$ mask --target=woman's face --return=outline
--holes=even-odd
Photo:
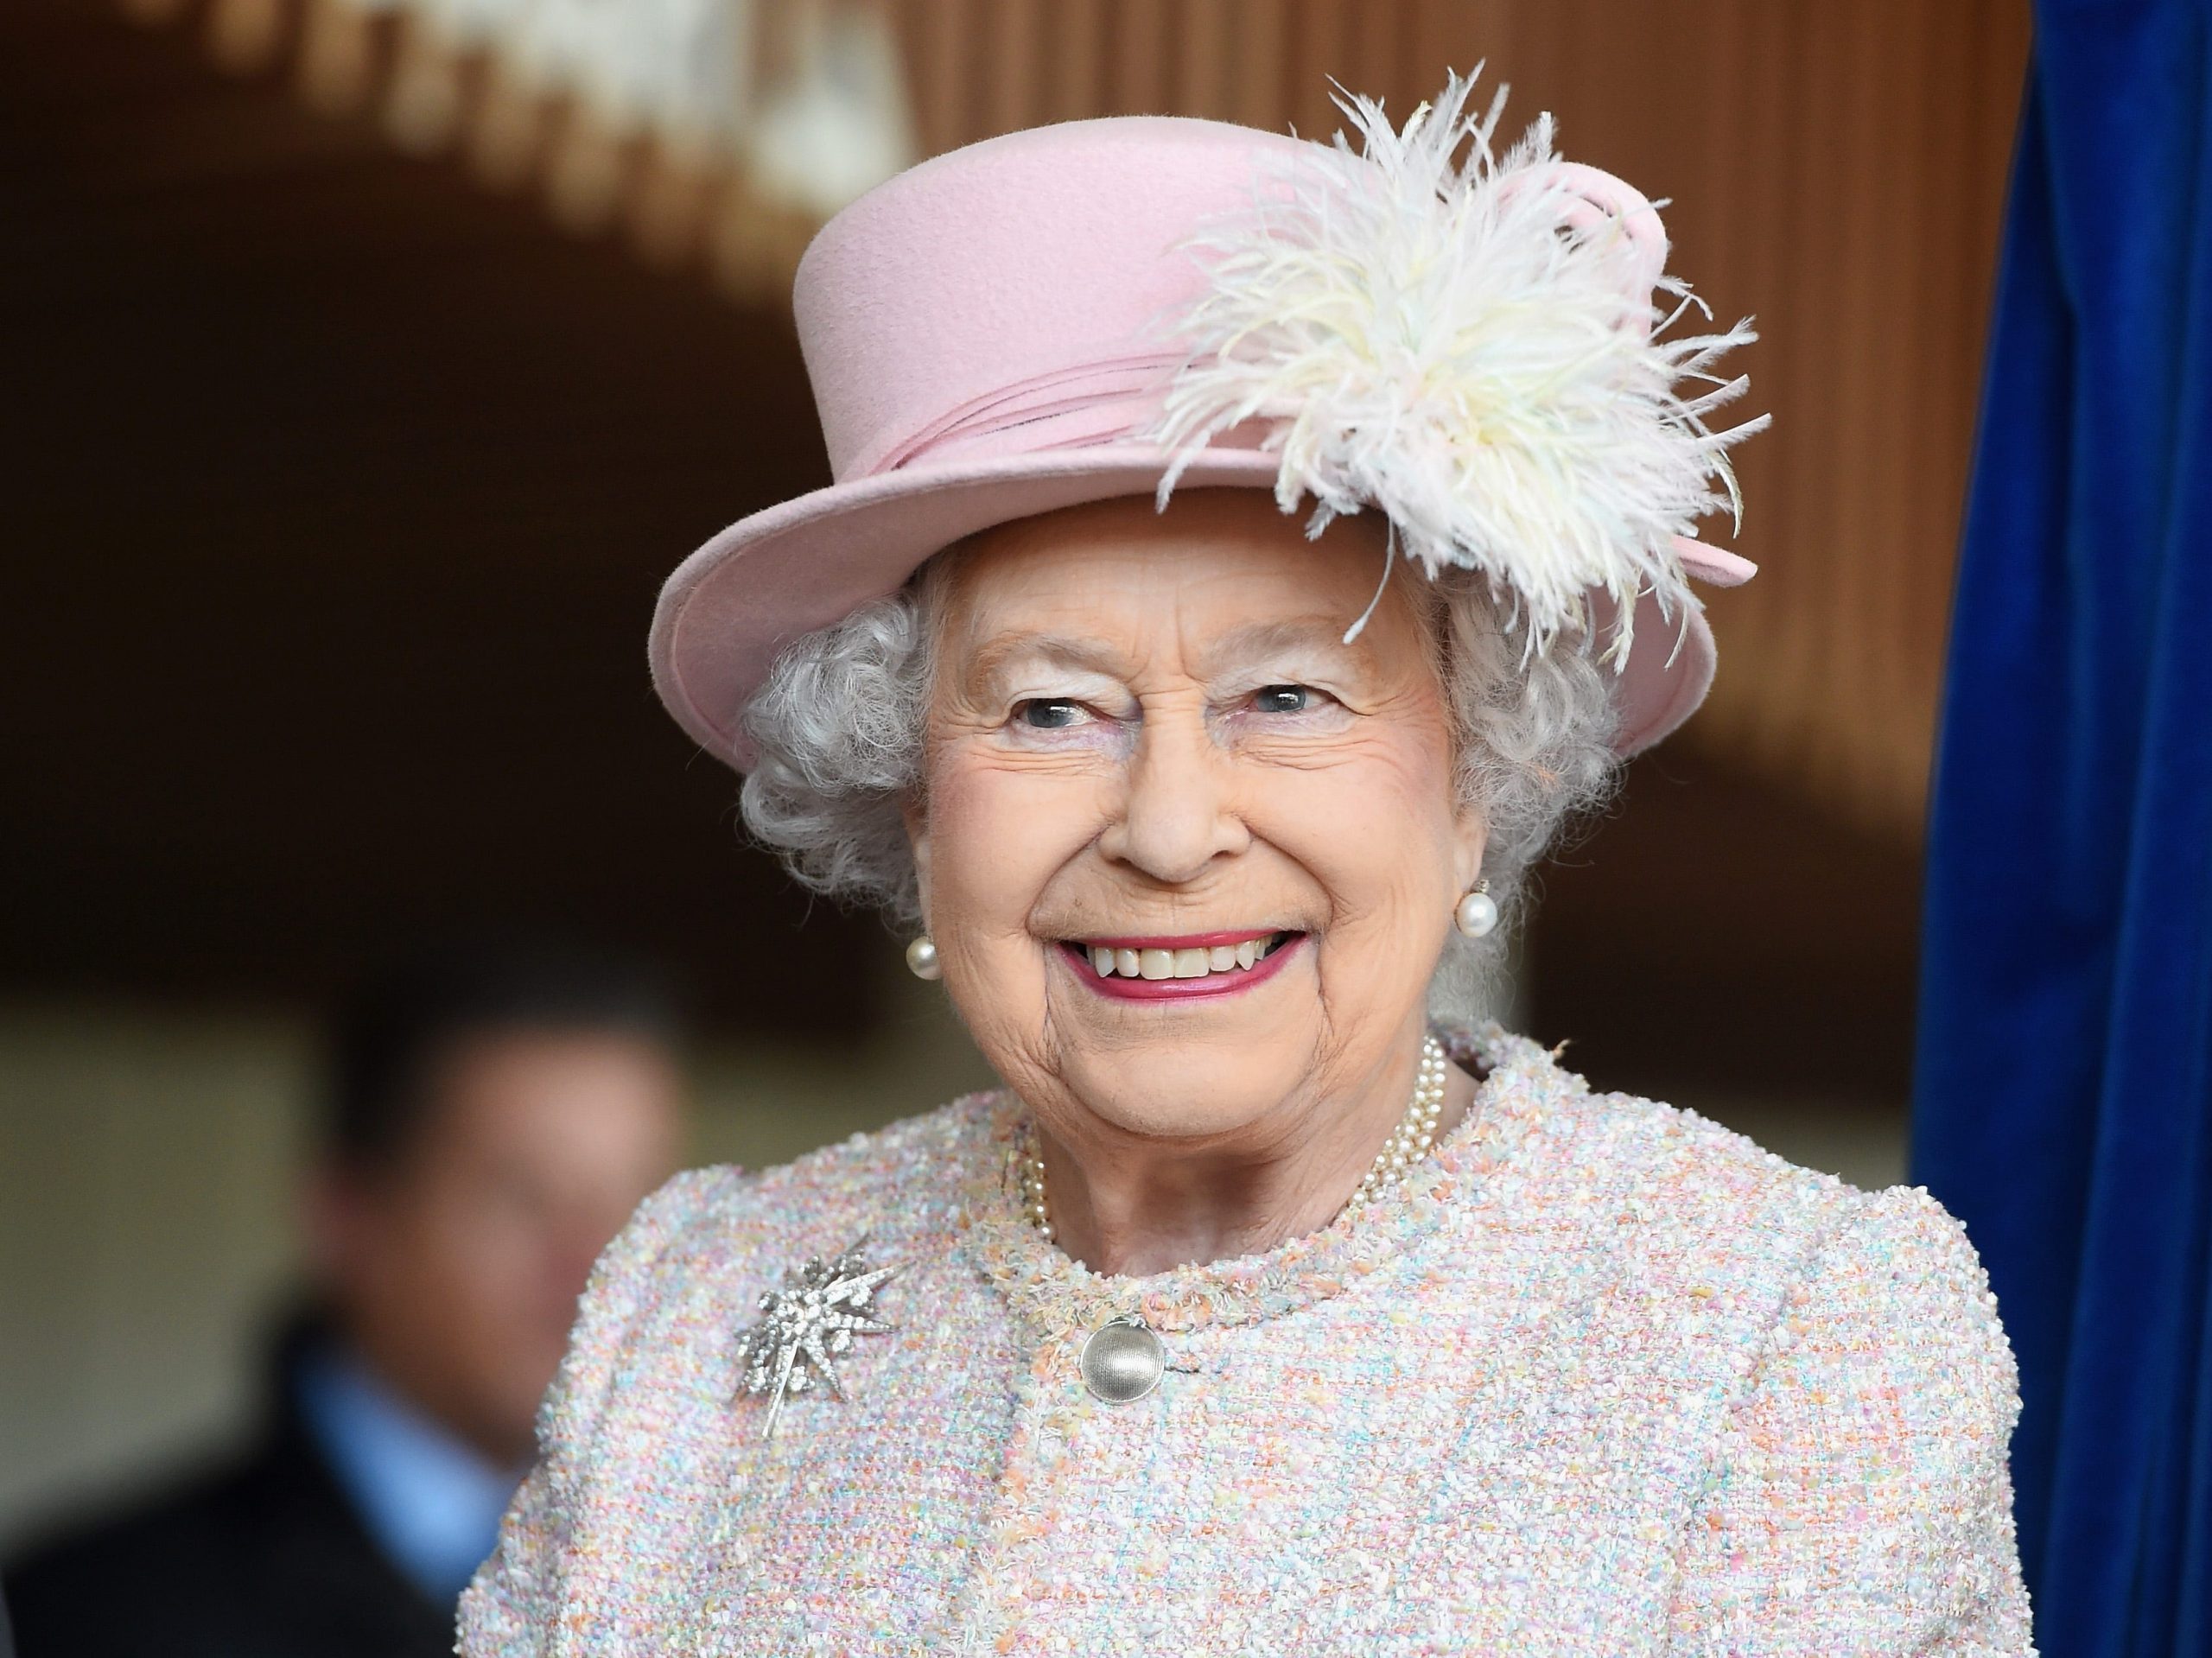
[[[949,991],[993,1066],[1065,1138],[1095,1140],[1104,1126],[1142,1135],[1289,1144],[1314,1111],[1404,1064],[1456,900],[1479,871],[1480,816],[1454,810],[1448,716],[1421,616],[1395,580],[1353,644],[1342,638],[1372,596],[1384,559],[1381,527],[1348,519],[1314,543],[1262,492],[1219,488],[1179,496],[1163,516],[1142,498],[1091,505],[997,527],[963,548],[940,593],[938,653],[922,799],[910,818],[926,916]]]

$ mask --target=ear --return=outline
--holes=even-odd
[[[918,904],[923,915],[926,917],[930,912],[931,844],[928,822],[921,791],[917,790],[909,794],[902,804],[901,812],[916,873]]]
[[[1479,805],[1471,804],[1461,807],[1456,814],[1452,833],[1457,891],[1462,893],[1471,891],[1481,878],[1482,865],[1488,838],[1487,817]]]

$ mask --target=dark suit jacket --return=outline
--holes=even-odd
[[[294,1412],[280,1407],[263,1442],[251,1454],[138,1509],[37,1550],[5,1575],[5,1603],[13,1615],[19,1658],[448,1658],[454,1646],[454,1608],[434,1604],[378,1551]]]

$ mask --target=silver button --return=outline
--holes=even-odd
[[[1094,1396],[1109,1404],[1127,1404],[1144,1398],[1158,1385],[1164,1368],[1164,1349],[1157,1335],[1134,1315],[1122,1315],[1103,1324],[1088,1337],[1080,1354],[1079,1369],[1085,1387]]]

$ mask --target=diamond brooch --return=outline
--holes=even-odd
[[[828,1261],[811,1256],[800,1267],[785,1269],[784,1288],[762,1293],[756,1305],[764,1317],[743,1332],[741,1394],[771,1398],[763,1437],[772,1437],[787,1394],[810,1392],[818,1378],[840,1401],[845,1397],[832,1357],[849,1350],[853,1335],[887,1333],[895,1327],[870,1317],[867,1312],[879,1287],[901,1268],[898,1265],[870,1269],[861,1253],[868,1240],[863,1238]]]

